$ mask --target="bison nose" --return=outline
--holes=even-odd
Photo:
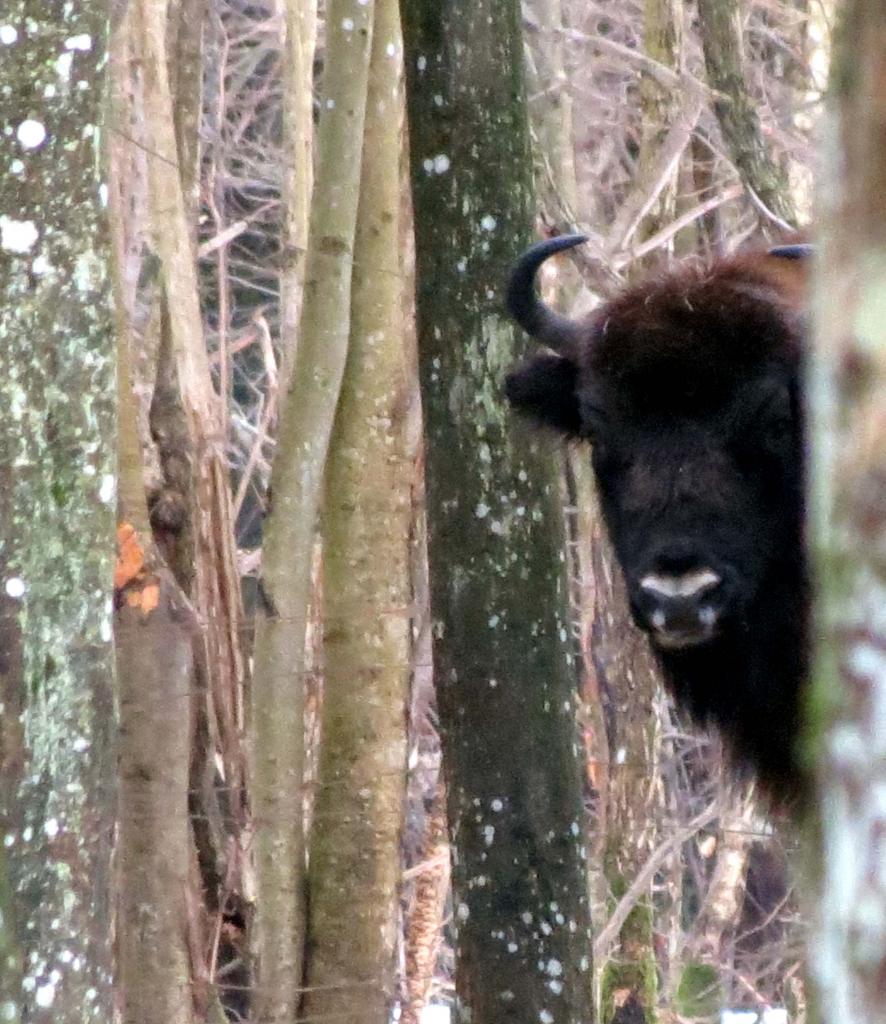
[[[640,580],[644,616],[650,626],[653,640],[658,646],[669,648],[689,647],[709,639],[715,634],[718,617],[717,596],[722,580],[718,573],[707,567],[700,567],[678,573],[671,573],[663,571],[649,573]]]

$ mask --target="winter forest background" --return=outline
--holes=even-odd
[[[723,1021],[883,1021],[886,886],[882,855],[886,669],[886,467],[884,299],[886,288],[886,15],[871,0],[320,0],[6,0],[0,8],[0,743],[0,1021],[145,1024],[403,1023],[682,1024]],[[823,259],[815,311],[821,352],[811,389],[816,449],[810,534],[820,571],[821,679],[873,680],[873,688],[819,708],[822,823],[801,825],[768,810],[724,769],[717,742],[677,718],[625,608],[622,584],[596,516],[586,451],[559,447],[508,416],[501,378],[529,343],[502,316],[501,293],[511,261],[532,238],[581,229],[591,242],[544,271],[545,298],[563,310],[589,310],[625,283],[673,258],[706,258],[810,222],[817,201]],[[811,1009],[806,945],[810,915],[820,1015]],[[862,368],[842,390],[833,382],[856,355]]]

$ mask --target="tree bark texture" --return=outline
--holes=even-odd
[[[117,658],[121,682],[121,783],[119,980],[124,1021],[189,1021],[212,997],[206,965],[210,948],[206,909],[217,912],[222,878],[230,891],[241,892],[234,837],[244,826],[242,689],[245,669],[240,650],[240,595],[234,557],[227,467],[218,441],[223,419],[206,358],[195,257],[203,4],[146,2],[131,4],[115,30],[113,45],[115,138],[111,151],[111,188],[115,252],[120,262],[116,292],[118,302],[120,415]],[[150,397],[150,425],[159,471],[151,482],[151,516],[146,515],[144,462],[136,431],[137,407],[132,354],[141,355],[141,382]],[[146,182],[129,176],[145,154]],[[140,269],[140,289],[125,280],[133,265]],[[151,311],[141,332],[137,326],[141,304]],[[227,815],[218,807],[221,788]]]
[[[406,788],[407,720],[412,620],[409,563],[412,476],[405,432],[415,386],[407,367],[399,213],[401,204],[400,135],[403,121],[402,46],[397,0],[376,0],[353,270],[349,351],[330,449],[323,520],[324,571],[325,674],[317,790],[310,841],[308,949],[303,1016],[312,1019],[348,1019],[371,1024],[388,1024],[396,992],[394,972],[399,918],[400,845]]]
[[[242,653],[240,629],[243,617],[233,535],[230,481],[220,439],[223,422],[220,400],[213,383],[204,339],[196,266],[193,225],[185,185],[194,172],[184,164],[185,155],[179,153],[176,130],[183,134],[188,121],[181,108],[195,103],[195,97],[172,96],[167,43],[169,0],[141,0],[133,6],[134,41],[142,66],[145,137],[149,142],[150,224],[154,248],[159,258],[164,303],[161,330],[160,372],[151,417],[164,419],[158,436],[170,436],[165,469],[180,467],[184,528],[171,566],[202,616],[203,628],[195,642],[197,673],[211,707],[234,818],[242,816],[244,774],[241,741],[244,719],[241,695],[246,671]]]
[[[575,228],[579,214],[578,192],[575,161],[574,104],[564,42],[568,30],[563,3],[559,0],[529,0],[524,6],[524,23],[529,24],[526,37],[527,77],[530,119],[536,144],[534,155],[537,188],[544,211],[555,222]]]
[[[114,332],[109,312],[108,247],[97,149],[107,56],[105,4],[92,2],[10,0],[2,13],[0,132],[0,281],[0,514],[0,588],[3,592],[4,712],[2,783],[4,956],[0,973],[3,1019],[34,1024],[81,1022],[112,1019],[111,866],[115,810],[114,782],[116,723],[112,637],[112,568],[114,517]]]
[[[284,168],[284,231],[281,276],[281,326],[282,362],[281,387],[285,392],[296,348],[303,297],[305,267],[307,252],[311,194],[313,186],[313,68],[317,26],[316,0],[289,0],[286,5],[285,47],[283,65]]]
[[[403,5],[417,255],[419,349],[426,421],[429,539],[435,670],[449,795],[457,953],[457,1020],[541,1023],[591,1021],[591,958],[575,701],[563,572],[562,519],[553,454],[544,441],[510,420],[502,396],[502,377],[524,348],[502,315],[502,292],[510,264],[525,242],[530,210],[530,171],[518,3],[409,0]]]
[[[266,1023],[291,1022],[297,1014],[304,933],[304,842],[302,816],[304,673],[307,612],[311,586],[311,563],[328,449],[348,349],[352,268],[373,10],[372,0],[331,0],[327,10],[326,62],[317,133],[318,165],[312,200],[304,295],[298,345],[285,401],[271,477],[271,504],[265,527],[254,658],[251,752],[252,808],[256,825],[256,912],[254,938],[258,969],[257,1016]]]
[[[169,0],[166,37],[171,93],[174,104],[174,120],[179,170],[188,223],[195,235],[200,202],[199,187],[200,157],[200,124],[203,106],[202,101],[204,23],[210,0]]]
[[[872,1024],[883,1019],[886,978],[886,879],[882,838],[886,824],[882,794],[886,785],[886,733],[882,725],[886,704],[886,397],[886,119],[886,9],[879,3],[857,0],[845,4],[832,75],[835,122],[828,146],[825,183],[821,193],[825,224],[819,279],[817,333],[810,383],[810,411],[813,454],[810,497],[812,545],[818,586],[814,633],[817,641],[811,721],[820,763],[822,863],[820,919],[813,953],[821,1020]]]
[[[119,596],[116,626],[121,712],[120,763],[120,807],[118,965],[123,1024],[190,1024],[194,1019],[195,988],[192,984],[188,906],[193,851],[188,810],[193,635],[198,625],[193,611],[168,568],[143,563],[137,534],[124,524],[118,571]]]
[[[723,135],[733,160],[745,186],[752,190],[764,207],[787,225],[796,225],[797,217],[785,176],[767,149],[758,114],[745,77],[743,62],[743,35],[741,6],[737,0],[699,0],[698,6],[705,62],[709,84],[717,91],[714,107]]]

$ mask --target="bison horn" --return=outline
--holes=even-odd
[[[583,334],[580,325],[549,309],[536,295],[534,284],[535,275],[540,265],[552,255],[587,241],[587,235],[564,235],[538,242],[527,250],[518,260],[512,272],[506,293],[506,307],[511,317],[534,339],[562,355],[569,355],[576,347]]]
[[[814,254],[815,248],[812,244],[804,243],[789,244],[777,246],[768,250],[768,255],[783,258],[795,260],[802,260],[810,257]]]

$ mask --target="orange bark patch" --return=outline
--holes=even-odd
[[[134,528],[131,524],[124,522],[117,527],[117,554],[114,572],[114,583],[115,589],[120,590],[135,579],[144,570],[144,551],[139,542],[137,534]]]
[[[141,587],[127,590],[125,598],[127,606],[140,608],[142,613],[146,615],[156,609],[159,603],[160,588],[156,583],[150,582]]]
[[[122,596],[126,606],[140,609],[144,615],[148,615],[158,607],[160,598],[160,586],[154,575],[147,572],[145,566],[145,552],[132,525],[124,522],[119,525],[117,531],[117,555],[114,573],[114,583],[116,592]]]

